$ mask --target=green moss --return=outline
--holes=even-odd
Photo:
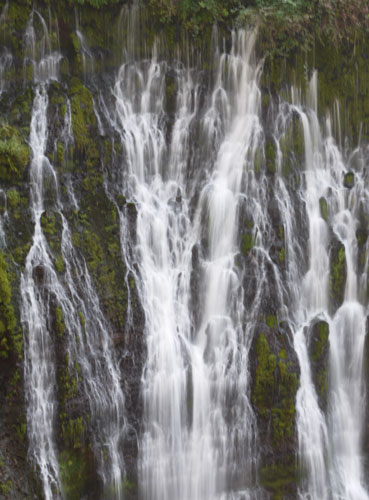
[[[9,358],[10,352],[14,352],[19,358],[21,356],[23,347],[22,336],[18,328],[13,306],[11,302],[12,298],[12,294],[8,270],[8,266],[5,259],[4,254],[0,251],[0,358]]]
[[[283,264],[285,261],[285,249],[283,246],[282,248],[279,252],[278,255],[278,259],[281,264]]]
[[[23,176],[26,166],[28,165],[30,153],[29,148],[20,135],[17,129],[8,125],[3,124],[0,128],[0,180],[7,183],[19,181]]]
[[[65,331],[65,324],[63,318],[63,313],[61,307],[57,306],[55,309],[55,313],[56,331],[58,336],[61,337],[62,337]]]
[[[266,323],[268,326],[268,327],[273,329],[278,328],[278,321],[276,315],[267,315],[266,319]]]
[[[93,232],[88,230],[84,230],[82,235],[83,239],[83,244],[88,253],[88,264],[92,271],[97,271],[97,268],[102,264],[104,255],[103,254],[103,250],[98,236]]]
[[[280,359],[278,363],[279,378],[277,403],[279,405],[272,408],[273,443],[277,446],[281,445],[285,440],[289,439],[293,436],[294,430],[295,404],[295,395],[298,388],[298,379],[296,373],[290,371],[290,364],[284,359]]]
[[[266,168],[268,173],[273,175],[276,171],[276,146],[273,138],[269,137],[266,140],[265,146],[265,150]]]
[[[65,268],[63,258],[60,254],[55,260],[55,267],[58,273],[63,273]]]
[[[13,486],[12,485],[12,481],[10,480],[7,481],[3,483],[0,483],[0,490],[2,494],[7,495],[11,492]]]
[[[57,144],[57,150],[56,152],[58,164],[61,165],[64,163],[65,153],[65,149],[62,143],[59,141]]]
[[[81,449],[84,447],[84,443],[87,426],[82,416],[75,418],[65,419],[62,424],[62,430],[63,436],[67,445],[71,449]]]
[[[349,172],[344,175],[344,185],[345,187],[350,189],[354,186],[355,178],[354,174],[353,172]]]
[[[86,87],[82,85],[80,81],[74,78],[72,79],[70,91],[71,97],[71,102],[72,124],[76,148],[77,153],[84,162],[88,169],[96,166],[99,158],[99,154],[96,143],[97,127],[96,118],[94,113],[92,96],[90,92]]]
[[[268,343],[264,334],[260,334],[258,338],[256,344],[257,366],[255,375],[254,386],[252,394],[252,399],[254,404],[258,409],[262,416],[267,416],[272,405],[274,396],[275,376],[275,371],[277,364],[277,359],[275,355],[271,354]]]
[[[329,217],[328,209],[328,205],[326,199],[323,197],[322,196],[319,200],[320,212],[322,218],[327,222],[328,222],[328,215]]]
[[[15,248],[13,252],[13,258],[15,262],[19,265],[23,267],[26,258],[30,249],[31,245],[32,244],[28,243],[27,244]]]
[[[295,464],[283,464],[281,465],[272,465],[261,468],[260,475],[260,484],[272,494],[272,500],[282,500],[288,491],[290,486],[296,482],[296,468]]]
[[[342,243],[337,241],[332,248],[331,252],[330,261],[330,274],[329,281],[330,291],[330,295],[332,302],[335,307],[338,307],[342,304],[344,297],[347,270],[346,263],[345,247]]]
[[[20,198],[19,193],[16,189],[12,189],[7,191],[7,204],[9,208],[13,210],[17,208],[19,206]]]
[[[83,454],[77,451],[70,450],[66,450],[59,454],[58,459],[63,492],[67,500],[80,500],[84,495],[85,490],[88,484],[88,465]]]
[[[319,361],[322,357],[327,348],[328,341],[329,337],[329,327],[328,323],[324,321],[320,321],[316,326],[318,334],[313,343],[312,342],[312,347],[310,355],[313,361]]]
[[[241,246],[241,250],[243,255],[246,256],[254,246],[255,245],[255,241],[253,236],[251,233],[247,233],[242,236]]]

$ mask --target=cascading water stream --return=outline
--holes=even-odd
[[[309,266],[302,283],[300,300],[295,300],[296,307],[292,309],[291,319],[295,332],[294,344],[301,368],[300,388],[297,394],[296,406],[299,444],[299,456],[304,475],[299,498],[318,500],[325,499],[368,499],[363,477],[363,465],[360,452],[364,410],[363,359],[365,332],[365,311],[359,300],[356,269],[357,255],[356,227],[358,220],[358,201],[367,197],[360,178],[362,172],[357,173],[358,178],[355,186],[350,193],[343,185],[343,177],[347,170],[340,152],[331,135],[330,119],[327,120],[327,135],[324,140],[317,116],[317,74],[314,72],[310,85],[308,100],[313,108],[306,109],[296,100],[292,106],[281,105],[281,113],[289,116],[298,115],[303,131],[305,155],[304,188],[300,195],[305,206],[309,225]],[[310,327],[321,318],[329,323],[329,379],[327,416],[321,411],[312,378],[308,348]],[[344,245],[347,270],[346,288],[343,303],[332,316],[330,310],[329,285],[331,237],[328,224],[330,223],[336,238]],[[294,270],[289,277],[291,290],[298,281],[298,252],[294,241],[290,240],[287,245],[290,264]],[[327,200],[329,219],[324,219],[321,212],[322,198]],[[282,123],[288,122],[285,115]]]
[[[43,178],[45,174],[53,174],[53,170],[45,154],[47,131],[46,113],[48,104],[48,98],[44,85],[36,89],[32,117],[30,143],[33,155],[30,174],[31,180],[31,192],[33,215],[35,226],[32,246],[28,254],[24,272],[21,279],[22,311],[22,322],[25,334],[25,343],[24,376],[26,383],[27,413],[27,422],[30,454],[39,468],[46,500],[52,499],[59,495],[61,491],[56,447],[55,442],[54,429],[57,405],[54,390],[56,383],[56,376],[53,345],[48,328],[47,322],[48,312],[47,305],[50,298],[37,281],[38,278],[46,284],[45,290],[52,290],[57,277],[47,248],[47,244],[41,228],[41,216],[44,209],[43,204]],[[36,276],[42,272],[44,277]]]
[[[93,450],[104,489],[104,498],[119,500],[123,498],[123,484],[125,471],[122,446],[126,427],[125,421],[124,398],[121,386],[119,365],[113,354],[110,328],[103,315],[85,263],[78,255],[74,248],[67,220],[63,215],[56,174],[49,160],[45,155],[47,142],[48,80],[57,78],[57,64],[61,55],[47,53],[51,50],[46,25],[38,14],[43,30],[42,48],[39,50],[32,21],[28,24],[26,40],[35,56],[38,49],[46,59],[32,61],[35,70],[36,92],[32,115],[30,141],[33,156],[30,169],[32,210],[35,227],[32,247],[29,252],[21,282],[22,298],[22,321],[25,333],[25,378],[28,403],[27,410],[28,430],[30,455],[39,468],[46,500],[63,497],[56,443],[55,429],[57,405],[55,393],[56,379],[56,364],[52,320],[52,309],[56,303],[61,313],[68,345],[68,370],[75,375],[82,385],[82,392],[89,404],[91,420]],[[54,208],[62,221],[61,252],[65,270],[63,282],[59,279],[54,267],[53,258],[41,226],[41,217],[44,212],[44,184],[46,179],[54,185]],[[65,122],[60,137],[67,149],[73,142],[70,105],[69,100],[66,107]],[[77,202],[71,190],[69,197],[76,207]]]
[[[151,61],[131,61],[130,57],[120,68],[114,89],[116,104],[114,119],[105,116],[120,134],[128,172],[126,182],[122,184],[122,192],[133,200],[138,209],[136,259],[139,270],[139,291],[145,312],[148,355],[142,385],[144,408],[144,425],[139,462],[141,495],[148,499],[204,500],[218,498],[251,498],[251,470],[256,461],[255,441],[256,437],[254,416],[247,395],[249,382],[247,357],[251,339],[243,329],[244,310],[242,288],[234,260],[237,251],[238,206],[245,162],[251,163],[262,134],[258,117],[260,101],[257,79],[261,69],[250,62],[255,36],[241,32],[234,37],[232,54],[222,56],[209,109],[204,116],[202,127],[207,149],[218,135],[216,163],[209,165],[209,178],[202,191],[197,211],[191,223],[191,188],[186,171],[190,152],[188,140],[198,104],[198,90],[190,71],[179,65],[176,70],[177,102],[169,150],[167,150],[161,117],[164,101],[166,64],[157,60],[155,44]],[[208,220],[209,249],[203,263],[205,307],[198,328],[192,322],[190,278],[192,266],[192,248],[201,241],[203,218]],[[130,251],[122,238],[124,255],[129,255]],[[217,119],[223,131],[215,131]]]

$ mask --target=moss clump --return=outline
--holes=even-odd
[[[0,128],[0,181],[8,183],[13,183],[18,181],[22,178],[25,169],[29,161],[30,152],[29,148],[21,136],[16,128],[3,124]]]
[[[272,444],[276,451],[281,445],[289,440],[293,437],[295,421],[295,397],[298,386],[298,378],[296,373],[292,369],[292,364],[287,359],[286,352],[282,349],[278,356],[272,353],[267,340],[264,334],[260,334],[256,341],[255,347],[257,362],[252,393],[252,401],[264,421],[267,422],[267,427],[272,429]]]
[[[266,318],[266,323],[269,328],[273,329],[278,328],[278,321],[276,315],[267,315]]]
[[[294,463],[289,463],[291,464],[273,465],[263,467],[260,472],[260,484],[270,492],[272,493],[272,500],[282,500],[288,492],[290,488],[290,485],[296,483],[296,468]]]
[[[17,327],[17,323],[13,307],[11,303],[12,294],[8,270],[8,266],[5,259],[4,254],[0,251],[0,358],[8,358],[12,350],[19,358],[22,353],[22,337]]]
[[[8,495],[11,491],[13,486],[11,480],[8,480],[8,481],[1,483],[0,484],[0,490],[3,495]]]
[[[12,189],[8,191],[7,192],[7,204],[9,208],[13,210],[17,208],[19,206],[20,198],[19,193],[16,189]]]
[[[78,500],[84,496],[84,493],[88,484],[89,477],[88,472],[88,465],[85,457],[80,451],[66,450],[59,454],[59,466],[62,485],[64,495],[69,500]]]
[[[60,142],[57,143],[56,155],[58,164],[61,165],[63,164],[65,156],[65,149],[62,143]]]
[[[328,210],[328,205],[326,199],[323,197],[322,196],[319,200],[320,212],[321,217],[327,222],[328,222],[329,213]]]
[[[350,171],[344,175],[344,186],[349,189],[350,189],[354,186],[355,180],[354,172]]]
[[[63,313],[61,307],[57,306],[55,309],[55,317],[56,331],[58,336],[61,337],[62,337],[65,331],[65,324],[63,318]]]
[[[327,322],[323,321],[319,321],[315,326],[314,329],[316,333],[313,336],[311,343],[310,356],[313,361],[319,361],[322,357],[327,348],[327,346],[329,335],[329,326]]]
[[[278,254],[278,259],[280,264],[283,264],[285,261],[285,249],[286,248],[282,247]]]
[[[99,158],[99,152],[96,144],[97,126],[96,118],[94,112],[92,96],[89,90],[78,80],[74,78],[72,81],[70,90],[71,96],[71,102],[72,124],[76,148],[77,153],[88,169],[95,167]]]
[[[55,267],[58,273],[62,273],[63,272],[65,268],[63,258],[60,254],[55,260],[54,265],[55,263]]]
[[[274,398],[275,372],[277,364],[276,356],[270,352],[269,345],[264,334],[261,334],[256,341],[257,366],[252,397],[253,402],[262,416],[268,416]]]
[[[272,408],[273,442],[277,446],[281,445],[285,440],[290,438],[293,436],[294,428],[295,404],[295,395],[298,388],[298,379],[296,373],[290,371],[290,363],[287,362],[285,357],[280,358],[278,364],[278,396],[276,406]]]
[[[247,233],[242,236],[241,246],[241,250],[243,255],[246,256],[254,246],[255,244],[255,240],[252,234],[251,233]]]
[[[347,270],[345,248],[343,244],[339,241],[335,240],[331,250],[330,263],[330,275],[329,279],[330,293],[331,300],[334,308],[338,308],[342,303],[344,298],[345,286],[346,282]]]

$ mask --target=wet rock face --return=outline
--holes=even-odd
[[[260,476],[261,485],[276,499],[281,495],[285,498],[295,498],[296,492],[296,470],[294,465],[296,445],[295,408],[295,398],[299,383],[299,366],[292,344],[292,333],[286,323],[279,323],[276,315],[270,314],[265,317],[264,322],[257,326],[254,340],[252,344],[250,356],[252,380],[251,397],[257,418],[260,440],[261,465]]]
[[[308,340],[309,358],[310,356],[312,378],[318,395],[319,404],[322,410],[326,412],[327,406],[327,400],[329,376],[329,324],[325,321],[315,321],[311,326],[306,333]]]
[[[335,237],[333,237],[331,245],[330,260],[330,264],[329,287],[332,311],[336,310],[343,304],[347,274],[346,253],[344,245]]]
[[[345,187],[349,189],[351,189],[354,187],[355,181],[355,175],[353,171],[349,171],[344,175],[344,179],[343,182]]]

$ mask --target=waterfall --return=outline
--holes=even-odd
[[[299,360],[301,371],[300,387],[296,402],[299,445],[299,456],[304,474],[300,498],[313,499],[368,499],[363,474],[363,461],[361,455],[361,443],[365,402],[363,382],[363,359],[366,315],[360,297],[357,272],[357,251],[356,228],[358,224],[359,208],[357,200],[366,198],[361,170],[356,173],[356,183],[351,192],[344,186],[343,177],[349,170],[342,155],[331,134],[330,117],[326,123],[326,132],[323,132],[318,120],[317,111],[318,77],[315,71],[309,85],[308,101],[313,108],[305,108],[295,96],[291,105],[282,104],[280,112],[285,117],[279,121],[285,125],[296,114],[302,126],[304,145],[304,166],[302,188],[299,194],[305,207],[309,226],[308,267],[301,284],[300,300],[294,299],[296,306],[292,312],[291,320],[295,330],[294,344]],[[329,328],[329,356],[328,405],[326,413],[319,407],[318,398],[313,382],[308,351],[312,326],[318,319],[327,321]],[[331,231],[344,247],[344,258],[347,268],[347,276],[343,301],[337,311],[332,311],[329,289],[331,241]],[[291,240],[287,243],[289,259],[294,271],[290,277],[290,286],[294,290],[298,281],[296,243]],[[322,199],[327,200],[326,213],[322,213]],[[338,123],[339,136],[341,128]]]
[[[165,103],[165,79],[167,64],[158,59],[155,43],[151,58],[139,62],[128,59],[119,70],[113,93],[116,101],[113,124],[120,134],[125,157],[122,193],[137,205],[137,240],[131,269],[137,261],[139,290],[146,316],[147,358],[142,384],[142,395],[144,403],[144,426],[139,461],[140,484],[142,497],[153,499],[204,499],[223,498],[249,498],[247,489],[252,485],[251,472],[255,462],[256,421],[247,394],[249,389],[248,354],[251,340],[250,331],[245,332],[243,326],[244,315],[242,286],[234,260],[237,253],[237,221],[245,160],[251,162],[261,136],[261,128],[258,117],[260,94],[256,83],[261,68],[251,62],[255,34],[248,36],[242,32],[234,36],[232,54],[222,56],[215,79],[215,85],[201,126],[204,148],[210,148],[215,141],[217,149],[215,161],[209,163],[208,179],[202,189],[197,207],[193,213],[193,184],[187,171],[191,148],[189,142],[198,110],[198,86],[192,72],[181,63],[175,67],[176,103],[170,143],[166,145],[162,114]],[[202,263],[204,312],[196,325],[191,299],[192,250],[202,242],[202,221],[206,218],[208,226],[208,251]],[[124,255],[130,255],[126,239],[122,239]]]
[[[151,19],[136,0],[117,15],[117,42],[109,32],[103,48],[91,37],[91,27],[78,10],[71,34],[64,20],[60,23],[41,9],[24,18],[24,38],[16,42],[12,24],[7,25],[8,1],[0,14],[0,25],[9,46],[0,49],[0,99],[5,111],[7,97],[14,113],[1,124],[4,186],[0,189],[0,247],[11,272],[20,278],[20,316],[24,342],[24,384],[28,456],[46,500],[69,500],[76,497],[116,500],[260,500],[283,497],[304,500],[369,500],[367,437],[367,383],[369,251],[368,223],[369,203],[368,147],[360,138],[354,148],[346,137],[345,108],[337,95],[330,109],[320,109],[319,72],[305,68],[306,81],[285,88],[278,96],[263,74],[266,61],[257,57],[257,31],[235,30],[223,35],[214,26],[210,40],[195,44],[180,34],[174,41],[145,31]],[[29,249],[23,269],[10,254],[19,245],[14,226],[27,215],[24,181],[28,174],[32,238],[19,249]],[[17,166],[19,143],[32,151],[27,173]],[[17,96],[9,80],[14,68],[23,78],[23,95]],[[103,255],[90,263],[94,236]],[[80,475],[87,481],[74,493],[72,481]],[[29,96],[33,98],[30,126],[25,122]],[[47,229],[49,219],[55,220],[55,233]],[[115,281],[106,294],[101,283]],[[16,43],[23,43],[23,59],[19,57]],[[16,293],[9,300],[17,313]]]

